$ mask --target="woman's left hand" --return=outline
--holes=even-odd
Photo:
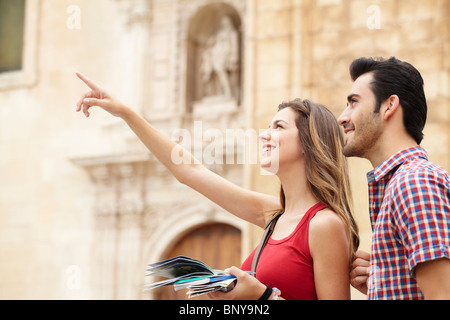
[[[237,280],[235,287],[229,292],[225,293],[218,291],[213,292],[209,294],[209,298],[216,300],[256,300],[260,298],[263,294],[267,287],[263,284],[253,276],[242,270],[236,267],[232,267],[224,271],[236,276]]]

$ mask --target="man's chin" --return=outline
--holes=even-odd
[[[357,149],[353,146],[349,144],[346,144],[343,149],[343,153],[345,157],[362,157],[361,152],[358,152],[358,149]]]

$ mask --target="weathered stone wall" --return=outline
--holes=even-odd
[[[338,116],[344,108],[351,85],[348,68],[353,59],[362,56],[396,56],[413,64],[423,73],[429,106],[429,117],[423,145],[429,152],[431,159],[448,170],[450,166],[449,111],[450,103],[450,3],[446,0],[246,0],[139,0],[28,0],[25,59],[26,67],[23,73],[11,75],[0,74],[0,270],[0,299],[139,298],[142,282],[141,272],[148,260],[161,256],[185,229],[209,221],[221,221],[241,228],[244,257],[258,243],[260,231],[230,218],[223,211],[178,183],[154,161],[123,123],[96,109],[89,120],[74,112],[76,99],[87,89],[74,76],[75,71],[85,72],[150,120],[169,135],[177,128],[193,128],[193,120],[202,120],[205,129],[250,128],[257,130],[267,127],[280,102],[300,97],[325,104]],[[190,82],[188,78],[189,27],[199,10],[225,10],[240,24],[242,77],[238,104],[217,104],[213,112],[198,112],[194,118],[188,107]],[[371,233],[369,224],[365,173],[371,169],[367,160],[350,159],[357,218],[362,236],[361,248],[369,250]],[[258,165],[210,167],[236,183],[258,191],[278,194],[279,184],[273,176],[261,175]],[[171,210],[179,215],[167,216]]]

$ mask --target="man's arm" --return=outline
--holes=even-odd
[[[350,282],[352,286],[363,294],[367,295],[367,281],[369,277],[370,257],[370,253],[360,250],[355,253],[353,262],[351,266],[350,278]]]
[[[429,261],[418,264],[415,269],[416,279],[419,286],[426,300],[450,300],[450,259],[444,258]]]
[[[402,215],[399,221],[406,219],[406,224],[400,223],[397,229],[408,251],[409,266],[414,274],[418,285],[423,294],[425,299],[450,299],[450,241],[448,230],[450,230],[450,178],[447,172],[434,165],[429,165],[414,171],[408,172],[400,188],[404,192],[399,192],[396,200],[399,205],[395,211]]]

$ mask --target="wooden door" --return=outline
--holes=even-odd
[[[241,231],[230,225],[217,223],[213,224],[204,225],[190,232],[179,240],[165,258],[164,256],[161,260],[170,258],[181,255],[187,256],[204,262],[214,269],[224,269],[233,266],[241,267]],[[186,290],[182,290],[175,292],[172,286],[155,289],[155,299],[160,300],[187,300]],[[207,295],[198,296],[193,300],[201,300],[208,299]]]

